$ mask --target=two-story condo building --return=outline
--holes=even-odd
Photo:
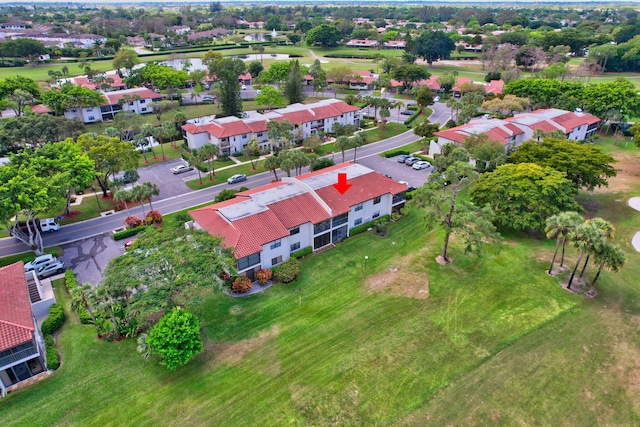
[[[73,119],[77,119],[85,123],[89,123],[112,120],[117,113],[124,110],[129,110],[139,114],[151,113],[152,111],[149,105],[162,100],[162,96],[147,88],[134,88],[122,90],[112,91],[103,93],[105,100],[100,106],[96,107],[68,108],[64,114],[66,118]],[[125,97],[129,97],[124,102],[120,101]]]
[[[0,268],[0,397],[4,397],[8,391],[21,386],[20,384],[47,371],[43,337],[40,332],[37,319],[42,319],[46,318],[49,308],[55,301],[49,279],[41,283],[33,272],[25,273],[23,263],[19,262]]]
[[[330,132],[334,123],[359,125],[361,119],[360,108],[349,105],[343,101],[336,99],[328,99],[309,104],[292,104],[284,108],[278,109],[261,114],[257,113],[248,113],[246,118],[228,117],[217,119],[209,119],[197,120],[182,126],[184,138],[189,148],[196,149],[201,147],[208,143],[219,145],[221,155],[228,155],[242,152],[250,140],[254,137],[258,140],[260,148],[267,149],[269,145],[267,134],[267,121],[274,121],[281,122],[287,119],[293,126],[294,135],[301,128],[303,139],[321,132]]]
[[[496,119],[481,119],[473,120],[467,124],[436,132],[437,141],[431,140],[429,152],[431,156],[441,153],[441,147],[448,143],[463,144],[467,138],[473,135],[485,134],[491,140],[503,143],[508,149],[520,145],[524,142],[533,138],[533,134],[536,129],[541,129],[546,133],[554,131],[560,131],[565,134],[568,139],[579,141],[589,138],[596,132],[600,119],[597,117],[587,113],[572,112],[558,109],[541,109],[530,112],[521,113],[504,120]]]
[[[252,278],[258,270],[273,267],[288,259],[293,252],[310,247],[315,251],[324,249],[348,237],[352,228],[376,219],[404,206],[406,186],[359,164],[350,162],[276,182],[236,194],[236,198],[188,212],[194,220],[194,227],[223,238],[223,244],[232,249],[237,262],[238,272]],[[338,173],[345,173],[351,187],[342,195],[334,186],[338,181]]]

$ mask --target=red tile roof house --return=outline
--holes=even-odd
[[[147,88],[134,88],[123,90],[103,93],[105,100],[99,107],[94,107],[72,108],[65,110],[65,117],[72,119],[77,119],[83,121],[83,123],[88,123],[112,120],[119,111],[126,110],[130,110],[140,114],[152,113],[149,104],[162,100],[162,96]],[[133,97],[137,95],[141,99],[127,101],[121,104],[118,102],[126,95]]]
[[[533,132],[537,129],[541,129],[546,133],[556,130],[563,132],[568,139],[579,141],[591,137],[596,131],[600,119],[588,113],[578,113],[557,109],[541,109],[530,112],[521,113],[505,120],[493,119],[480,119],[474,120],[467,124],[436,132],[437,141],[431,140],[429,152],[430,156],[441,153],[441,149],[444,144],[451,143],[463,144],[468,137],[473,135],[486,134],[492,140],[501,142],[509,148],[521,145],[525,141],[533,139]]]
[[[49,280],[39,281],[33,272],[25,273],[23,263],[19,262],[0,268],[0,396],[3,397],[9,392],[28,384],[30,379],[47,372],[46,367],[46,359],[43,338],[39,329],[38,322],[46,318],[49,308],[55,301],[52,288]]]
[[[431,75],[428,79],[418,81],[413,83],[413,86],[427,86],[434,92],[441,91],[441,86],[437,81],[439,76],[435,75]],[[391,93],[398,93],[402,92],[403,88],[403,83],[400,81],[391,78]]]
[[[359,48],[376,48],[380,45],[379,44],[376,40],[370,40],[352,39],[345,44],[346,47]]]
[[[224,245],[232,249],[237,262],[238,272],[251,278],[258,270],[273,267],[287,260],[293,252],[309,247],[315,251],[328,248],[349,236],[350,230],[354,227],[388,214],[404,205],[406,186],[359,164],[348,162],[339,165],[269,184],[236,194],[236,198],[188,212],[194,220],[194,228],[203,229],[213,235],[222,237]],[[332,186],[338,181],[338,173],[346,173],[348,183],[352,185],[343,195]]]
[[[126,89],[126,84],[119,75],[115,72],[105,73],[105,77],[112,79],[113,83],[109,83],[109,90],[122,90]],[[70,80],[73,84],[85,87],[94,90],[100,90],[100,83],[97,83],[85,76],[79,76]]]
[[[348,105],[344,101],[336,99],[328,99],[309,104],[294,104],[262,114],[250,112],[246,118],[227,117],[219,119],[200,120],[196,119],[182,126],[184,138],[189,148],[196,149],[208,143],[219,145],[221,155],[229,155],[241,152],[253,136],[257,138],[260,148],[270,149],[267,133],[267,122],[272,120],[280,122],[287,119],[294,127],[294,133],[301,127],[304,139],[320,132],[330,132],[334,122],[359,126],[361,118],[360,108]]]

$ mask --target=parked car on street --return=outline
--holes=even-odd
[[[399,155],[397,161],[399,163],[405,163],[405,161],[409,158],[413,156],[408,155]]]
[[[440,96],[435,96],[434,98],[434,102],[440,102],[441,99]]]
[[[247,178],[245,174],[237,174],[232,176],[227,180],[228,185],[229,184],[232,184],[245,181],[247,180]]]
[[[403,115],[412,116],[410,115],[414,114],[414,112],[410,110],[402,110],[400,114]]]
[[[421,160],[420,158],[411,156],[412,157],[407,158],[404,163],[408,166],[412,166],[415,163]]]
[[[215,96],[205,95],[207,96],[203,96],[202,101],[205,102],[215,102],[216,98]]]
[[[416,170],[422,170],[431,167],[431,165],[429,162],[420,160],[422,161],[420,161],[415,162],[412,166],[412,168]]]
[[[24,271],[26,272],[36,270],[41,267],[59,261],[56,257],[50,254],[46,254],[36,257],[33,261],[27,262],[24,266]]]
[[[61,261],[57,260],[56,262],[46,265],[40,267],[37,271],[37,275],[40,279],[48,277],[57,274],[62,274],[65,270],[65,264]]]
[[[184,165],[180,165],[173,168],[171,168],[171,170],[173,173],[174,174],[180,174],[186,172],[191,171],[195,168],[182,164]]]

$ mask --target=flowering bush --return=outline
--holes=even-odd
[[[156,210],[152,210],[148,212],[147,213],[145,219],[147,224],[149,225],[154,224],[161,224],[163,220],[163,218],[160,212]]]
[[[233,282],[232,286],[231,291],[238,294],[243,293],[249,292],[252,288],[252,284],[250,279],[246,277],[239,277]]]
[[[125,219],[125,223],[128,228],[135,228],[140,226],[144,224],[144,223],[141,219],[136,216],[130,216]]]
[[[269,269],[265,269],[258,271],[256,274],[256,278],[258,282],[260,285],[264,285],[271,279],[273,274],[271,270]]]

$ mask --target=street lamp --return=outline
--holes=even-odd
[[[101,210],[101,206],[99,200],[99,198],[96,192],[95,185],[92,185],[91,187],[94,194],[95,195],[99,210]]]
[[[364,257],[364,269],[366,269],[367,259],[368,261],[368,257],[366,254]]]

